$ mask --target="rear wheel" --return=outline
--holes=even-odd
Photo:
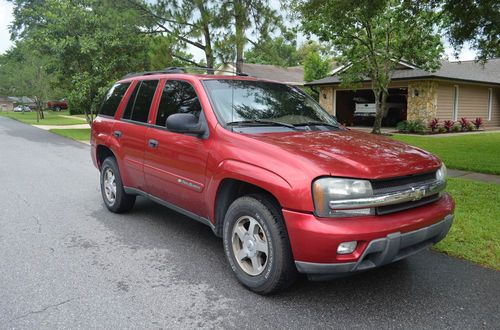
[[[264,195],[259,194],[241,197],[232,203],[225,216],[223,232],[223,240],[226,256],[235,275],[240,282],[249,289],[260,294],[268,294],[276,292],[289,286],[293,283],[297,276],[290,245],[280,208],[272,199]]]
[[[101,167],[101,191],[104,203],[109,210],[116,213],[126,212],[132,209],[135,203],[136,196],[125,193],[122,182],[117,163],[114,157],[107,157],[104,161]]]

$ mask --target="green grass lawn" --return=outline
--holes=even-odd
[[[31,112],[24,112],[26,113],[18,112],[0,112],[0,115],[14,119],[30,125],[63,125],[84,124],[85,122],[80,119],[76,118],[69,118],[61,117],[61,115],[70,115],[67,111],[56,112],[52,111],[44,111],[45,119],[41,120],[37,123],[37,115],[35,111]]]
[[[456,202],[455,219],[450,231],[446,238],[434,247],[435,250],[457,257],[467,259],[472,261],[494,269],[500,270],[500,185],[491,183],[484,183],[464,179],[452,178],[448,182],[448,186],[447,190],[451,193]]]
[[[500,174],[500,133],[495,133],[491,133],[464,135],[458,135],[446,137],[425,137],[398,135],[394,135],[393,138],[400,141],[419,147],[432,153],[440,157],[449,168],[472,171],[481,173]]]
[[[90,128],[85,128],[87,129],[51,129],[50,132],[75,140],[80,141],[89,141],[90,139]]]

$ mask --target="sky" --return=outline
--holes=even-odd
[[[8,25],[12,22],[13,18],[12,14],[13,8],[13,4],[4,0],[0,0],[0,54],[4,53],[7,50],[13,45],[12,41],[10,39],[10,34],[8,30]],[[473,60],[476,56],[476,52],[472,50],[468,47],[464,47],[464,48],[459,55],[459,60],[465,61],[466,60]],[[449,59],[453,61],[457,60],[453,56],[453,49],[445,41],[445,45],[446,49],[445,52]],[[189,50],[193,53],[194,57],[199,60],[203,58],[203,53],[199,49],[191,48]],[[299,36],[299,41],[304,40],[304,36]]]

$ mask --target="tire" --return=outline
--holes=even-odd
[[[123,213],[131,210],[135,204],[136,196],[125,193],[117,163],[114,157],[107,157],[104,161],[101,167],[100,183],[102,198],[109,211],[116,213]],[[114,180],[109,176],[113,174]]]
[[[257,194],[240,197],[231,204],[225,216],[223,228],[223,243],[226,256],[233,272],[238,280],[248,289],[262,295],[271,294],[289,287],[297,279],[297,271],[295,267],[289,240],[280,207],[266,195]],[[265,250],[263,243],[267,248],[267,255]]]

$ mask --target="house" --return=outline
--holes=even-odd
[[[1,112],[12,111],[14,107],[14,102],[11,98],[2,96],[0,96],[0,110]]]
[[[286,67],[281,67],[273,65],[243,63],[242,72],[255,78],[271,80],[295,86],[304,86],[304,70],[302,66]],[[215,73],[218,75],[233,75],[236,70],[235,66],[232,64],[226,64],[219,67]]]
[[[12,111],[15,106],[22,105],[28,106],[31,108],[35,108],[36,104],[34,100],[25,96],[20,97],[6,96],[0,96],[0,111],[4,112],[7,111]]]
[[[488,60],[484,66],[474,61],[451,62],[443,61],[440,69],[435,72],[424,71],[408,63],[400,62],[392,76],[392,80],[389,86],[389,97],[401,97],[406,103],[400,113],[401,120],[422,120],[427,123],[433,118],[438,118],[442,120],[457,120],[463,117],[473,120],[477,117],[481,117],[486,127],[500,126],[500,58]],[[374,97],[370,87],[370,79],[363,80],[361,87],[354,90],[340,86],[339,72],[350,69],[347,67],[339,67],[333,71],[332,75],[306,84],[306,86],[313,86],[320,89],[320,103],[326,110],[335,115],[341,123],[352,124],[354,111],[356,102],[361,99],[367,102],[374,102]]]

